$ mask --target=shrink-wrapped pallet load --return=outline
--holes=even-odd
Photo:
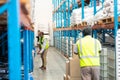
[[[94,11],[94,7],[85,7],[84,10],[84,19],[82,19],[82,8],[77,9],[73,10],[71,17],[71,25],[74,25],[79,24],[83,22],[87,22],[87,26],[88,25],[94,26],[92,25],[96,24],[97,21],[103,19],[110,17],[114,17],[114,0],[105,0],[103,4],[103,9],[102,6],[102,4],[101,4],[98,6],[96,6],[96,10],[100,10],[98,9],[102,8],[100,11],[98,11],[94,16],[93,11],[94,13],[93,9]],[[118,13],[120,13],[120,6],[119,8],[120,4],[120,1],[118,0],[117,4],[118,8]]]

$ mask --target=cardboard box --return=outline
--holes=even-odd
[[[69,75],[72,77],[80,77],[80,71],[79,58],[77,57],[73,57],[75,58],[69,58],[70,60],[70,65],[69,63],[70,69]]]
[[[81,78],[79,77],[72,77],[68,76],[68,80],[81,80]]]
[[[65,73],[64,76],[63,80],[68,80],[68,77]]]
[[[69,75],[70,71],[70,65],[69,67],[70,63],[69,61],[66,61],[66,75]]]
[[[66,74],[64,74],[64,80],[80,80],[80,70],[79,59],[78,55],[74,54],[74,52],[72,52],[72,57],[69,58],[69,61],[66,61]],[[72,45],[72,51],[74,51],[74,45]]]

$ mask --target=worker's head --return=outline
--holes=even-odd
[[[90,27],[85,27],[82,32],[83,32],[83,36],[91,35],[92,33],[92,28]]]
[[[38,30],[38,34],[40,37],[41,33],[40,30]]]
[[[37,31],[40,32],[40,30]]]
[[[45,36],[44,35],[44,32],[41,32],[41,37]]]

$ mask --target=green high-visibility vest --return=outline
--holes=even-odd
[[[76,46],[77,44],[78,51],[80,58],[80,65],[81,67],[92,66],[100,66],[100,59],[99,54],[99,50],[101,50],[101,46],[100,42],[96,39],[93,39],[91,36],[87,36],[81,39],[82,40],[77,41]]]
[[[43,43],[45,39],[44,37],[42,38],[42,37],[39,38],[39,42],[42,49]],[[49,48],[49,44],[47,39],[45,49],[48,49]]]

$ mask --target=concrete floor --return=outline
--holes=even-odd
[[[63,80],[63,76],[65,72],[65,63],[66,59],[59,53],[61,52],[58,52],[55,48],[51,47],[50,47],[48,51],[47,60],[47,67],[46,71],[44,71],[38,68],[41,66],[41,59],[39,55],[36,56],[34,60],[34,73],[33,71],[34,80]]]

